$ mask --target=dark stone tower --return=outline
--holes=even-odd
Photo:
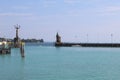
[[[61,44],[61,38],[57,32],[56,37],[56,44]]]
[[[20,29],[20,25],[16,24],[18,25],[15,25],[16,33],[16,37],[14,39],[14,46],[15,48],[19,48],[20,46],[20,39],[18,35],[18,30]]]

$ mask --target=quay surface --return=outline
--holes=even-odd
[[[58,47],[75,47],[73,46],[80,47],[120,47],[120,43],[55,43],[55,46]]]
[[[6,41],[1,41],[0,44],[0,54],[10,54],[11,52],[11,48],[10,44]]]
[[[11,52],[11,48],[3,48],[5,49],[0,49],[0,54],[10,54]]]
[[[9,43],[4,41],[2,42],[0,42],[0,54],[10,54],[11,52],[11,47]]]

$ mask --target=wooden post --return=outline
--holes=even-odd
[[[22,58],[23,57],[25,57],[24,52],[24,44],[21,42],[20,50]]]

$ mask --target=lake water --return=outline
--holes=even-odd
[[[30,44],[25,46],[25,58],[23,58],[21,57],[19,49],[12,49],[12,53],[9,55],[0,55],[0,80],[120,80],[120,48],[90,48],[72,47],[62,47],[58,48],[51,46],[30,45]]]

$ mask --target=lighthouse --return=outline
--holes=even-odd
[[[58,33],[57,31],[56,38],[56,44],[61,44],[61,38],[59,34]]]

